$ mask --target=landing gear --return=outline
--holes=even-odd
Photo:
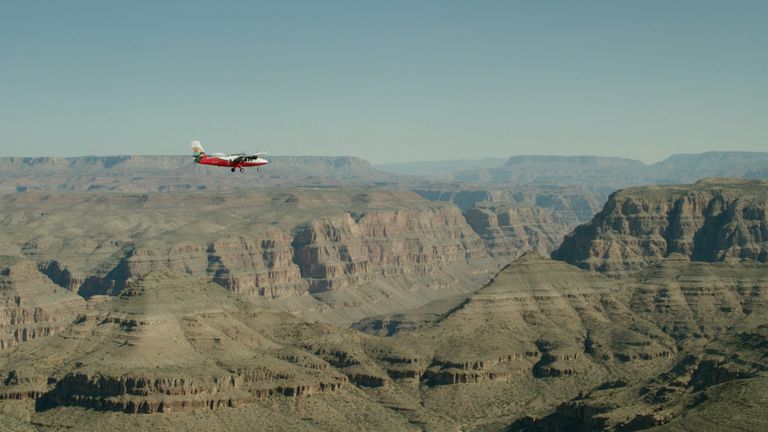
[[[259,167],[256,168],[257,172],[261,172],[261,168]]]
[[[235,167],[232,167],[231,169],[231,173],[232,171],[234,174],[235,170]]]
[[[243,167],[240,167],[239,170],[242,174],[244,171],[245,171]]]

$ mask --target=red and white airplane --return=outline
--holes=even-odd
[[[261,166],[269,163],[267,159],[261,158],[268,153],[238,154],[230,154],[216,153],[209,155],[204,150],[199,141],[192,141],[191,145],[196,164],[211,165],[225,167],[229,167],[233,173],[238,168],[240,172],[244,172],[244,167],[256,167],[257,171],[261,171]]]

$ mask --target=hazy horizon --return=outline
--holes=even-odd
[[[3,81],[0,103],[0,156],[52,156],[186,154],[191,139],[200,139],[210,152],[264,151],[277,155],[340,155],[361,157],[375,164],[507,157],[527,154],[623,157],[653,164],[673,154],[715,151],[760,151],[768,147],[768,51],[768,3],[759,1],[537,2],[307,2],[136,2],[117,4],[80,0],[69,2],[10,2],[0,6]]]
[[[692,153],[672,153],[658,160],[649,161],[618,156],[609,156],[589,154],[514,154],[507,156],[497,156],[473,157],[449,159],[417,160],[404,160],[388,162],[379,162],[371,161],[358,155],[328,154],[279,154],[267,155],[266,158],[275,157],[350,157],[364,160],[375,166],[383,165],[411,164],[470,161],[468,162],[492,159],[507,160],[514,157],[571,157],[575,158],[582,157],[612,158],[629,160],[641,162],[647,165],[652,165],[666,160],[674,156],[691,155],[697,155],[709,153],[741,153],[768,154],[768,151],[716,150]],[[0,156],[0,158],[42,158],[46,157],[63,158],[113,157],[131,156],[184,157],[188,156],[192,159],[190,155],[176,154],[134,154],[126,153],[124,154],[90,154],[67,156],[44,155],[36,156],[14,155]]]

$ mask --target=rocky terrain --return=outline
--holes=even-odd
[[[75,193],[32,191],[4,195],[0,215],[0,285],[6,298],[0,356],[0,430],[215,430],[447,430],[508,431],[764,429],[767,423],[765,391],[768,383],[768,263],[764,262],[767,182],[717,179],[689,185],[631,188],[614,193],[598,215],[572,232],[551,259],[530,251],[551,249],[584,202],[560,189],[545,199],[530,190],[478,200],[462,210],[445,197],[365,187],[283,189],[268,191],[157,193]]]
[[[481,187],[459,184],[442,184],[435,183],[425,187],[416,187],[412,190],[426,199],[433,201],[443,201],[452,202],[464,212],[479,205],[488,203],[522,207],[539,207],[556,214],[569,224],[576,224],[588,221],[599,211],[607,196],[591,191],[587,188],[576,186],[548,185],[489,185]]]
[[[116,421],[115,416],[147,415],[141,420],[122,419],[117,427],[123,431],[135,427],[135,422],[160,431],[166,422],[177,428],[190,421],[192,430],[210,430],[215,417],[193,421],[203,412],[226,410],[235,427],[279,427],[283,429],[321,427],[350,429],[359,423],[354,417],[366,409],[370,426],[390,430],[406,427],[408,423],[361,397],[353,382],[360,379],[358,370],[333,356],[335,351],[313,353],[302,345],[303,338],[319,341],[329,330],[322,326],[303,323],[286,314],[270,312],[240,299],[220,286],[191,277],[161,272],[154,272],[129,285],[114,299],[95,306],[56,335],[22,345],[2,360],[3,380],[0,398],[23,410],[38,428],[93,428]],[[354,401],[360,408],[355,412],[347,412],[342,406],[337,408],[338,419],[331,415],[317,416],[305,411],[306,418],[292,418],[291,413],[274,410],[274,404],[306,399],[332,410],[333,403]],[[339,328],[332,331],[345,345],[355,346],[361,337]],[[255,406],[272,414],[266,417],[248,409]],[[113,413],[97,418],[92,413]]]
[[[44,275],[40,273],[33,261],[10,257],[0,257],[0,297],[2,304],[0,311],[0,350],[7,349],[15,345],[38,338],[52,335],[67,325],[85,310],[85,301],[80,297],[54,284]]]
[[[764,424],[766,416],[755,416],[766,379],[765,313],[768,278],[764,264],[697,263],[677,254],[633,276],[618,280],[528,253],[501,271],[490,283],[407,332],[395,331],[391,337],[374,336],[321,323],[309,323],[258,305],[218,285],[176,273],[152,272],[130,283],[116,297],[92,305],[54,335],[24,343],[0,355],[0,406],[8,424],[33,425],[39,430],[90,429],[106,424],[117,430],[136,428],[204,430],[223,420],[230,428],[265,427],[280,430],[442,430],[458,428],[473,430],[574,430],[582,428],[633,430],[659,424],[674,429],[707,422],[713,410],[740,416],[756,427]],[[679,287],[679,294],[663,295],[665,281]]]
[[[559,405],[554,414],[541,419],[520,421],[508,430],[556,430],[586,428],[601,430],[635,430],[664,425],[659,430],[763,430],[768,424],[768,399],[764,396],[768,377],[768,300],[768,269],[765,264],[750,263],[732,264],[691,262],[680,254],[668,258],[635,276],[629,284],[630,306],[635,313],[650,319],[676,340],[680,353],[674,365],[651,379],[633,383],[627,380],[597,387],[586,394]]]
[[[468,223],[485,242],[488,249],[494,255],[514,258],[524,251],[533,251],[548,255],[574,227],[589,220],[599,209],[604,199],[602,195],[580,187],[535,185],[519,186],[510,185],[506,186],[498,185],[475,188],[458,184],[448,185],[433,184],[428,188],[417,187],[411,190],[428,200],[450,202],[461,208]]]
[[[700,181],[692,185],[639,187],[622,190],[611,195],[603,210],[589,223],[581,226],[568,235],[552,256],[583,268],[614,274],[636,271],[673,253],[679,253],[698,261],[712,262],[735,261],[744,259],[768,262],[768,181],[714,179]]]
[[[2,254],[33,260],[53,282],[85,297],[119,294],[130,282],[152,271],[165,270],[214,282],[253,301],[267,301],[286,310],[296,311],[309,318],[335,322],[350,322],[372,314],[415,307],[441,297],[467,292],[485,283],[507,259],[492,256],[455,206],[425,200],[412,193],[349,188],[340,190],[306,189],[263,192],[202,192],[149,194],[30,192],[5,196],[0,217]]]

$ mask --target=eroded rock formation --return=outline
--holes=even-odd
[[[85,311],[85,300],[54,284],[39,272],[34,262],[11,257],[0,257],[0,350],[8,348],[20,343],[51,335],[62,329],[79,315]]]
[[[287,192],[200,193],[178,194],[16,194],[9,197],[1,219],[10,229],[0,233],[0,237],[9,253],[32,259],[52,281],[87,298],[96,295],[117,295],[131,282],[153,271],[168,271],[211,281],[256,301],[280,299],[282,308],[309,314],[312,318],[347,322],[378,312],[413,307],[441,297],[466,292],[484,283],[507,258],[490,255],[482,239],[470,228],[460,211],[450,204],[428,202],[409,192],[352,190],[307,191],[298,189]]]
[[[566,261],[582,268],[614,274],[636,271],[673,253],[679,253],[697,261],[720,262],[745,259],[763,262],[768,261],[768,181],[715,179],[682,186],[651,186],[626,189],[612,194],[602,211],[589,223],[579,227],[565,238],[562,244],[552,255],[555,259]]]

